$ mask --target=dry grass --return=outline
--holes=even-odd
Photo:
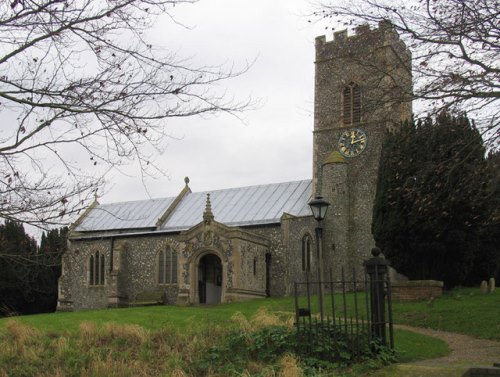
[[[249,321],[241,312],[237,312],[231,316],[231,320],[236,323],[243,332],[247,334],[260,330],[265,327],[274,326],[286,326],[290,328],[293,327],[294,319],[292,315],[288,313],[287,314],[284,319],[281,318],[277,315],[268,311],[267,307],[264,306],[259,308]]]
[[[81,342],[86,345],[90,345],[95,343],[96,335],[97,334],[96,330],[96,326],[94,323],[86,321],[82,321],[79,326],[79,333]]]
[[[247,373],[251,376],[258,375],[264,377],[276,377],[277,375],[275,371],[272,366],[270,366],[261,362],[253,361],[251,361],[247,364],[246,369]]]
[[[246,334],[248,334],[254,331],[250,322],[241,312],[236,312],[231,316],[231,320],[236,323],[241,330],[242,331]]]
[[[303,372],[301,368],[299,366],[296,358],[290,355],[285,355],[280,361],[281,370],[279,374],[280,377],[301,377],[303,376]]]
[[[69,339],[65,337],[58,337],[52,342],[52,346],[55,350],[55,354],[60,357],[67,353],[70,349]]]
[[[286,325],[286,322],[282,321],[279,317],[272,313],[269,313],[267,307],[261,307],[252,317],[251,321],[254,326],[258,326],[261,330],[264,327],[273,326],[277,326]]]
[[[100,337],[108,337],[114,339],[119,339],[123,340],[132,345],[138,346],[144,343],[147,338],[147,334],[144,328],[140,326],[136,325],[120,325],[113,323],[106,323],[103,328],[103,332]]]
[[[100,346],[109,344],[114,341],[118,340],[125,345],[132,347],[140,347],[148,338],[148,334],[146,330],[140,326],[136,325],[121,325],[114,323],[105,323],[102,327],[98,327],[92,322],[84,321],[80,323],[79,330],[80,340],[81,344],[88,347],[93,346]]]
[[[113,323],[98,325],[89,321],[81,321],[77,333],[44,333],[14,320],[8,320],[0,334],[0,365],[0,377],[10,377],[10,371],[16,370],[17,375],[36,375],[40,377],[78,375],[85,377],[130,377],[155,376],[191,377],[200,371],[193,367],[201,358],[208,348],[215,345],[224,338],[229,328],[216,325],[204,329],[194,328],[181,333],[173,328],[165,328],[155,331],[149,331],[138,325],[124,325]],[[278,374],[278,366],[256,361],[249,361],[246,371],[240,372],[240,376],[285,377],[301,376],[301,372],[292,359],[284,359],[279,366],[280,374]],[[286,325],[285,315],[276,316],[263,307],[248,320],[241,312],[234,315],[233,320],[238,323],[241,329],[249,333],[267,326]],[[219,370],[203,370],[205,377],[224,377]]]
[[[22,324],[15,320],[8,320],[5,326],[6,334],[10,341],[14,342],[18,346],[22,346],[29,343],[34,341],[38,334],[34,328],[27,325]]]
[[[185,373],[183,369],[179,368],[175,368],[171,373],[170,377],[189,377],[189,375]]]
[[[144,377],[149,375],[147,372],[147,368],[142,367],[141,365],[137,365],[133,362],[122,360],[116,360],[109,356],[105,359],[97,359],[92,361],[86,369],[82,371],[81,376],[84,377],[126,377],[131,376]]]

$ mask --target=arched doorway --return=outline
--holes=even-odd
[[[199,302],[203,304],[217,304],[221,302],[222,290],[222,264],[220,258],[213,254],[207,254],[201,258],[198,267],[198,282]]]

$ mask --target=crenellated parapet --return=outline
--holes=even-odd
[[[347,29],[337,31],[333,33],[333,39],[328,41],[325,35],[316,37],[315,43],[316,49],[316,61],[338,57],[350,57],[358,55],[365,55],[372,52],[376,48],[389,47],[394,50],[397,55],[405,59],[411,59],[411,53],[392,26],[390,22],[386,21],[382,21],[377,28],[373,29],[367,24],[359,25],[355,30],[353,35],[349,35]]]

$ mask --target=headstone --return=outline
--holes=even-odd
[[[488,286],[488,291],[489,293],[494,292],[495,288],[495,277],[494,279],[493,277],[489,279]]]
[[[480,293],[484,294],[488,293],[488,284],[484,279],[481,283],[480,288]]]

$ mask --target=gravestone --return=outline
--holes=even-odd
[[[489,279],[488,286],[488,292],[490,293],[494,292],[495,288],[495,277],[494,279],[493,277]]]
[[[480,293],[484,294],[488,293],[488,284],[484,279],[481,283],[480,288]]]

